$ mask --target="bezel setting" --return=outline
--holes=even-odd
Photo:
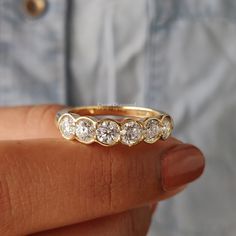
[[[164,115],[161,120],[161,138],[164,140],[168,139],[172,132],[173,128],[173,121],[170,116],[166,115]]]
[[[61,116],[58,121],[58,126],[62,136],[66,139],[69,140],[73,140],[75,136],[75,120],[73,116],[71,114],[67,113]]]
[[[96,113],[91,113],[91,115],[80,115],[73,112],[65,112],[61,114],[57,118],[57,125],[63,138],[70,140],[76,140],[82,143],[86,144],[90,144],[96,142],[104,146],[112,146],[119,143],[123,144],[130,147],[135,145],[143,141],[150,144],[154,143],[160,139],[165,140],[169,138],[172,132],[174,126],[172,118],[168,114],[164,113],[146,115],[144,117],[130,116],[126,116],[122,119],[117,120],[112,118],[100,118],[96,117]]]
[[[96,121],[90,118],[86,117],[80,117],[76,119],[75,126],[75,138],[79,141],[83,143],[88,144],[92,143],[95,141],[96,131]]]
[[[111,146],[117,144],[120,139],[120,128],[119,124],[115,121],[111,119],[103,119],[99,121],[98,120],[96,127],[96,140],[101,144],[107,146]]]
[[[153,143],[160,139],[162,133],[161,132],[161,127],[160,120],[156,118],[152,117],[148,118],[144,121],[144,141],[147,143]]]
[[[138,143],[143,139],[143,128],[142,123],[132,119],[127,119],[123,121],[121,125],[121,129],[120,134],[121,132],[121,137],[120,141],[124,144],[130,146],[136,145]]]

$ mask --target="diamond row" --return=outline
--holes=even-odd
[[[107,119],[97,120],[94,118],[83,116],[75,119],[71,114],[67,113],[62,115],[59,119],[58,124],[60,131],[63,137],[70,140],[75,139],[83,143],[90,144],[88,143],[98,142],[103,145],[110,146],[120,142],[126,145],[131,146],[136,144],[143,140],[147,143],[153,143],[159,139],[166,140],[171,134],[173,127],[173,123],[171,119],[168,115],[164,115],[161,119],[155,117],[151,117],[141,122],[136,120],[130,119],[126,119],[120,123],[112,119]]]

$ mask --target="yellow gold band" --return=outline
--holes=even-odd
[[[59,111],[56,116],[57,125],[63,137],[69,140],[76,140],[82,143],[89,144],[95,142],[105,146],[111,146],[120,142],[128,146],[132,146],[142,141],[149,143],[153,143],[160,139],[165,140],[169,137],[173,129],[173,119],[166,113],[149,108],[130,106],[83,106],[79,107],[69,108]]]

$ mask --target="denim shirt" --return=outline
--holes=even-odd
[[[62,103],[72,105],[127,104],[151,107],[166,111],[174,117],[175,127],[174,135],[185,142],[192,143],[200,147],[206,156],[207,166],[204,175],[177,197],[159,204],[158,213],[154,215],[149,235],[170,236],[236,236],[236,144],[236,121],[236,0],[230,0],[95,0],[48,0],[47,10],[41,17],[35,18],[29,17],[22,9],[23,0],[0,0],[0,105],[14,105],[48,103]]]

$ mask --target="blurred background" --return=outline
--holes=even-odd
[[[71,0],[0,0],[0,106],[48,103],[60,103],[72,105],[123,104],[151,107],[170,112],[175,122],[175,136],[185,142],[193,143],[202,149],[206,157],[206,167],[204,175],[186,190],[175,198],[159,204],[158,211],[153,218],[148,236],[236,236],[236,161],[235,157],[236,149],[236,43],[236,0]]]

